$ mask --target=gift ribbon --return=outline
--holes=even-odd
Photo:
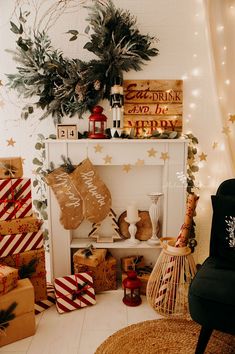
[[[17,193],[15,193],[15,189],[13,187],[12,182],[11,180],[10,192],[7,196],[6,198],[0,199],[0,203],[3,203],[4,207],[4,209],[8,209],[12,206],[14,207],[13,209],[13,211],[17,211],[22,208],[22,207],[28,200],[28,199],[24,197],[20,199],[14,199],[17,198]],[[11,214],[12,212],[12,210],[10,211],[5,210],[7,211],[4,212],[7,214]]]
[[[78,281],[79,279],[79,278],[75,273],[75,280],[77,284],[77,289],[74,289],[71,295],[72,295],[72,299],[73,301],[77,299],[81,301],[79,298],[80,297],[85,294],[86,294],[88,289],[91,288],[88,284],[84,282],[83,285],[80,285]]]

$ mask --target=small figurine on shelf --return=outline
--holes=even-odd
[[[122,78],[118,76],[114,78],[114,80],[113,84],[111,88],[110,101],[110,106],[112,111],[113,129],[113,137],[118,137],[121,135],[121,131],[123,127],[123,112],[124,98],[123,93]]]
[[[103,109],[101,106],[97,105],[92,110],[93,113],[90,115],[89,120],[89,130],[88,137],[92,139],[104,139],[106,138],[105,129],[106,131],[107,118],[103,113],[102,115]]]

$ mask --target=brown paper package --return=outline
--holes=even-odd
[[[29,217],[13,219],[11,220],[0,220],[0,235],[5,235],[23,233],[35,232],[38,231],[42,223],[42,221],[34,216],[29,216]]]
[[[95,267],[103,261],[105,260],[106,252],[107,254],[107,249],[93,249],[92,252],[93,254],[88,257],[86,257],[84,251],[83,253],[83,249],[80,249],[74,253],[73,257],[73,261],[77,264],[86,265],[90,266]]]
[[[18,285],[15,289],[4,295],[0,299],[0,309],[3,310],[7,309],[14,301],[18,304],[13,312],[16,316],[13,320],[9,321],[9,325],[0,336],[0,347],[5,345],[27,337],[34,335],[35,331],[35,326],[34,303],[34,290],[32,285],[29,279],[23,279],[18,281]]]
[[[23,170],[22,161],[21,157],[10,157],[8,158],[0,158],[0,179],[17,178],[21,178],[23,175]]]
[[[91,275],[93,279],[94,288],[96,293],[103,292],[101,291],[116,290],[117,288],[117,260],[110,254],[108,254],[105,260],[102,262],[97,266],[90,266],[84,265],[74,262],[74,273],[86,272],[90,272]]]
[[[45,253],[44,248],[40,248],[42,249],[28,251],[17,254],[11,255],[0,259],[0,263],[3,263],[20,270],[22,266],[27,266],[31,260],[36,259],[37,261],[35,272],[30,275],[29,278],[33,285],[35,293],[35,301],[43,300],[47,298],[46,280],[45,257]]]
[[[0,295],[6,294],[7,293],[11,290],[15,288],[17,286],[18,278],[18,269],[13,268],[6,265],[0,264]]]

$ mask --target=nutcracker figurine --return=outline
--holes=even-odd
[[[123,93],[122,78],[118,76],[114,78],[112,88],[111,86],[110,102],[110,106],[112,111],[113,127],[114,128],[122,129],[123,127],[123,110],[124,98]]]

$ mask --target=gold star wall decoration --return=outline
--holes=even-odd
[[[0,80],[0,86],[3,86],[2,80]]]
[[[13,138],[11,138],[7,140],[7,146],[10,146],[14,147],[14,146],[16,142],[16,141],[13,140]]]
[[[230,121],[233,123],[235,122],[235,113],[234,115],[230,115],[229,120]]]
[[[144,164],[144,160],[142,159],[138,159],[135,164],[137,166],[143,166]]]
[[[202,152],[199,156],[200,161],[206,161],[207,157],[207,154],[206,154]]]
[[[218,142],[214,142],[212,145],[212,148],[215,149],[218,147]]]
[[[228,126],[224,126],[222,130],[222,134],[223,133],[227,135],[231,132],[230,128]]]
[[[112,162],[112,157],[108,155],[106,155],[103,159],[106,165],[107,164],[111,164]]]
[[[103,146],[99,144],[96,144],[94,147],[95,153],[102,152]]]
[[[155,157],[157,152],[154,148],[152,148],[147,151],[148,152],[148,156],[151,157]]]
[[[124,164],[122,168],[124,172],[125,171],[127,174],[131,169],[131,165],[129,164]]]
[[[166,153],[162,152],[161,155],[160,159],[164,160],[165,162],[168,158],[169,160],[169,157],[168,152],[164,152]]]

